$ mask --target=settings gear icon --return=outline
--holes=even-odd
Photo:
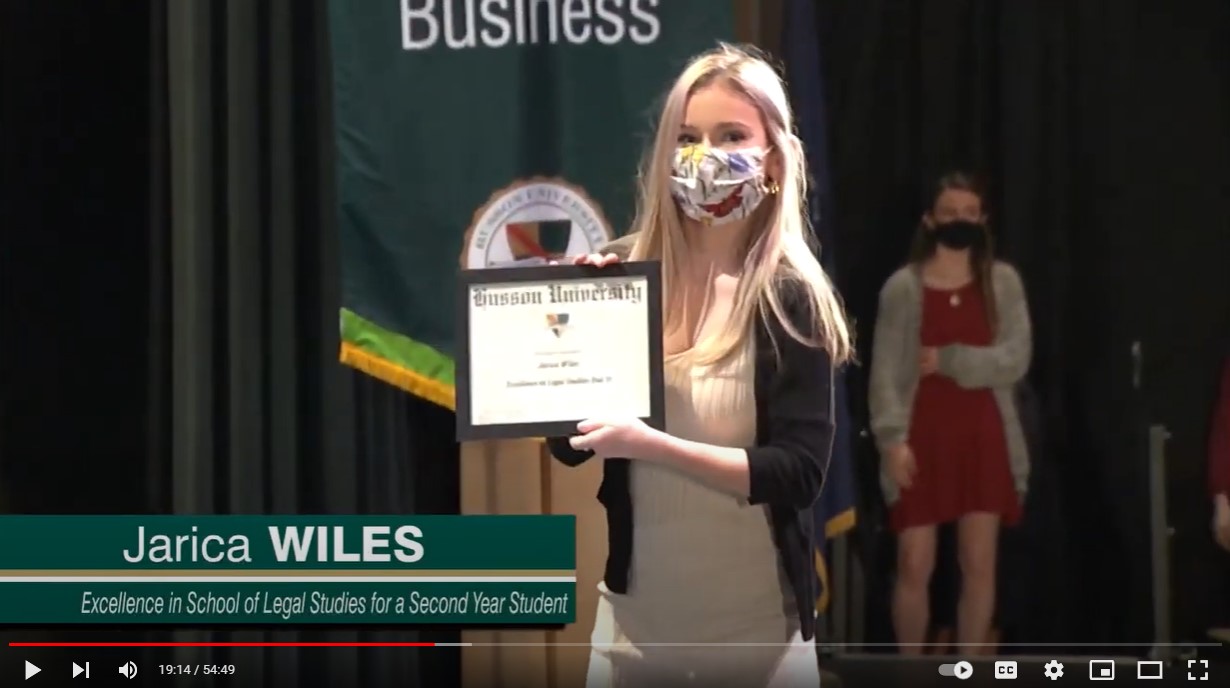
[[[1055,660],[1052,660],[1043,666],[1046,677],[1052,680],[1056,680],[1063,676],[1063,664]]]

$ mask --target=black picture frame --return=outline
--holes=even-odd
[[[543,265],[463,270],[459,273],[456,292],[455,397],[456,433],[458,441],[559,437],[577,435],[576,427],[585,417],[560,421],[474,425],[471,415],[472,389],[470,340],[470,293],[474,286],[486,284],[517,283],[533,284],[566,280],[584,281],[599,278],[626,277],[641,277],[645,279],[646,292],[645,299],[648,318],[648,339],[649,364],[650,415],[640,419],[652,428],[664,429],[665,419],[662,293],[661,263],[657,261],[636,261],[598,267],[587,265]]]

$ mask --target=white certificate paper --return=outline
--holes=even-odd
[[[468,292],[469,409],[470,423],[475,426],[561,422],[595,418],[643,418],[652,415],[649,278],[635,274],[553,281],[470,284]]]

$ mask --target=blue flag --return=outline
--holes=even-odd
[[[815,0],[787,0],[784,13],[782,42],[788,83],[812,179],[809,188],[810,219],[821,248],[820,259],[830,277],[836,274],[835,252],[836,236],[832,211],[832,184],[828,162],[827,122],[823,84],[822,65]],[[826,612],[831,596],[827,560],[829,541],[851,530],[856,524],[856,510],[850,417],[844,371],[837,371],[834,380],[834,417],[836,428],[832,456],[821,495],[814,509],[817,548],[815,559],[821,589],[816,610]]]

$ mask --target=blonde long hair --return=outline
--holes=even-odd
[[[631,230],[637,233],[637,240],[631,251],[630,260],[660,260],[663,266],[663,295],[672,294],[671,285],[680,279],[687,249],[681,214],[669,190],[670,167],[689,97],[699,89],[718,83],[730,86],[757,106],[767,133],[769,147],[781,156],[783,178],[778,180],[780,191],[767,197],[752,217],[742,272],[730,319],[711,339],[697,344],[699,358],[710,363],[722,360],[734,353],[751,333],[754,317],[775,318],[789,335],[802,343],[825,348],[835,364],[850,360],[853,353],[851,336],[840,301],[812,249],[806,210],[806,163],[782,79],[768,62],[748,50],[722,43],[718,48],[699,55],[688,64],[667,95],[654,138],[640,169],[638,210]],[[800,332],[790,318],[783,302],[785,284],[793,282],[804,287],[814,332]],[[672,309],[666,308],[667,332],[673,324]]]

